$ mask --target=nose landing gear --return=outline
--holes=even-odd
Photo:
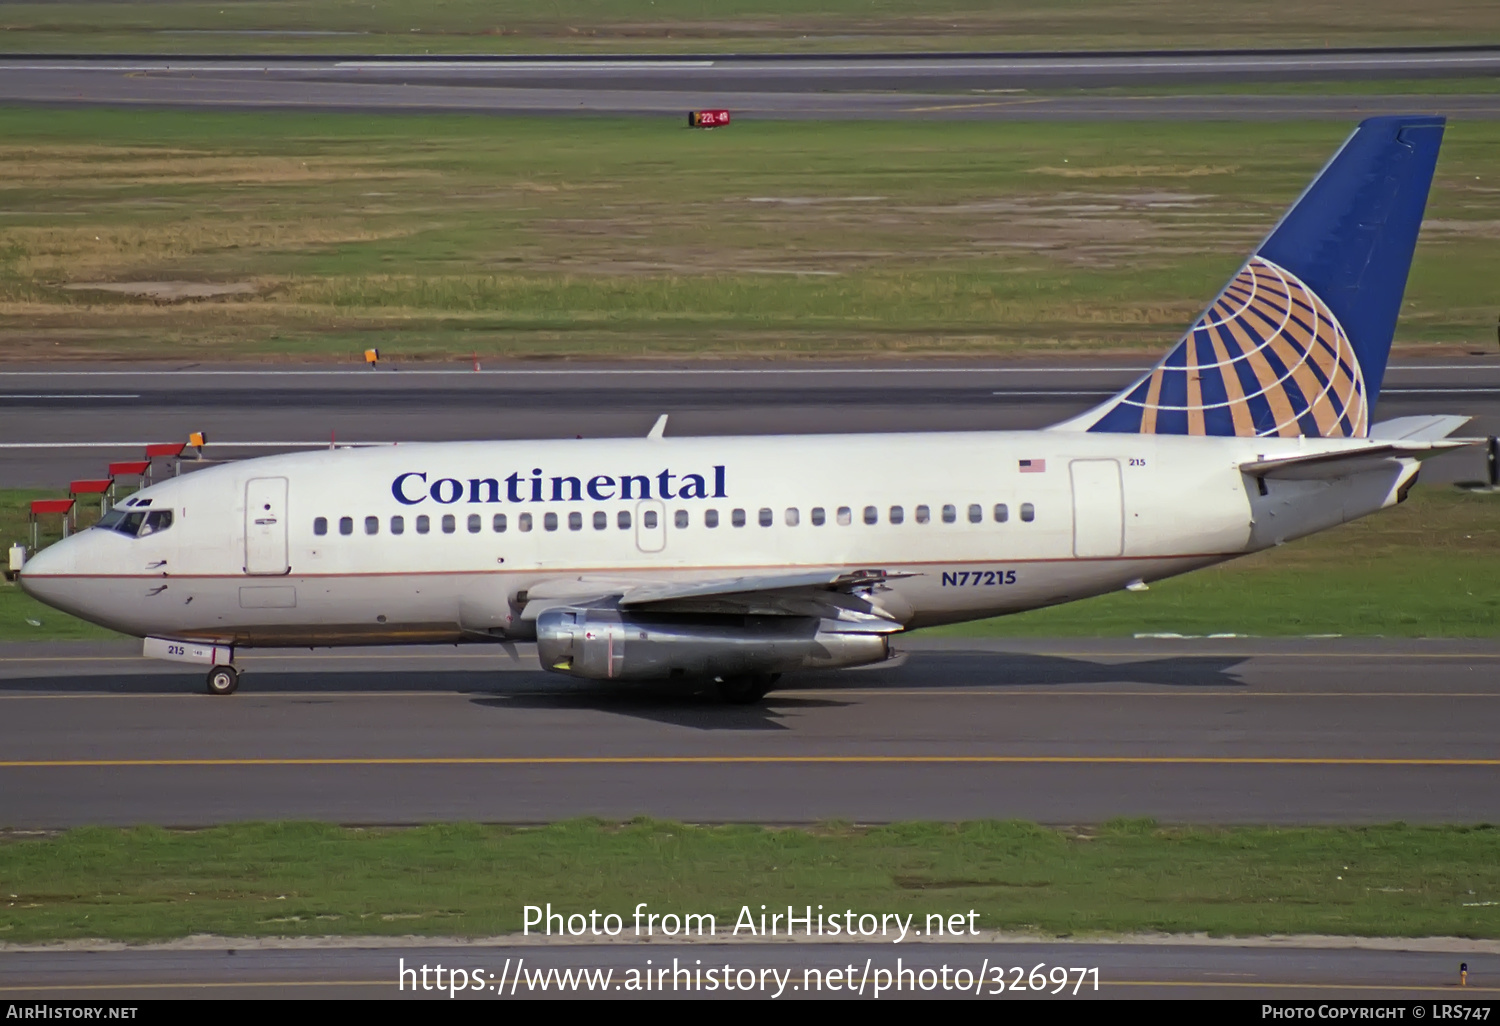
[[[207,692],[214,695],[228,695],[234,693],[237,689],[239,681],[239,673],[234,667],[227,665],[214,666],[207,676]]]

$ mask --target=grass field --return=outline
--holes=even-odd
[[[1401,0],[1365,0],[1355,16],[1341,0],[1269,0],[1249,5],[1217,0],[932,0],[820,0],[815,5],[787,0],[551,0],[545,3],[504,0],[138,0],[130,4],[75,0],[62,3],[6,3],[0,13],[5,49],[11,52],[341,53],[672,52],[981,50],[1469,44],[1500,41],[1500,18],[1488,0],[1432,0],[1417,6]]]
[[[350,359],[372,344],[389,358],[706,356],[737,357],[1165,350],[1342,140],[1348,126],[1327,123],[1077,124],[870,122],[832,124],[747,122],[707,133],[657,119],[546,119],[0,109],[0,353],[12,358],[139,357]],[[1493,283],[1500,275],[1500,124],[1468,121],[1450,127],[1397,339],[1403,346],[1493,344]],[[179,302],[98,288],[147,290],[155,281],[201,282],[230,290],[217,298]]]
[[[1005,618],[924,631],[923,636],[990,637],[1116,637],[1142,633],[1289,635],[1327,634],[1432,637],[1495,637],[1500,625],[1500,499],[1419,485],[1407,503],[1311,538],[1213,568],[1154,584],[1147,593],[1120,593]],[[35,602],[13,585],[0,583],[0,640],[51,640],[119,637]],[[0,492],[0,541],[25,538],[25,502],[39,493]]]
[[[1159,930],[1241,936],[1283,933],[1500,938],[1500,831],[1493,828],[1160,828],[1147,821],[1118,821],[1096,828],[1054,829],[1016,822],[781,829],[745,826],[707,827],[648,821],[617,824],[575,820],[535,829],[456,824],[408,829],[352,829],[316,824],[248,824],[186,832],[88,827],[48,839],[0,835],[0,942],[73,938],[161,939],[203,933],[233,936],[384,935],[488,936],[521,932],[524,905],[552,903],[557,911],[629,915],[640,900],[657,912],[714,914],[717,937],[731,931],[742,906],[812,906],[917,915],[977,912],[977,928],[1066,936]]]

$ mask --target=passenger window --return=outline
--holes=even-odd
[[[994,506],[993,515],[995,521],[999,523],[1004,523],[1008,521],[1009,517],[1008,504],[1000,503]]]
[[[376,516],[367,516],[364,521],[364,530],[367,535],[373,535],[378,534],[379,526],[379,518]]]
[[[1034,505],[1030,502],[1021,504],[1020,511],[1020,519],[1024,522],[1032,522],[1035,517],[1035,512]]]
[[[810,520],[813,526],[823,526],[825,522],[825,510],[821,507],[814,507],[810,512]]]
[[[142,537],[168,529],[172,524],[172,512],[168,510],[157,510],[147,514],[144,523],[140,528],[138,536]]]
[[[568,525],[570,531],[578,531],[582,529],[583,525],[583,520],[582,513],[577,511],[573,511],[568,514]]]
[[[848,507],[840,507],[837,511],[837,523],[842,526],[849,526],[852,522],[852,510]]]
[[[492,521],[492,530],[496,533],[504,533],[507,528],[507,518],[505,514],[495,514]]]
[[[429,533],[430,527],[430,518],[426,515],[420,515],[416,517],[415,527],[418,534],[425,534]]]
[[[559,522],[558,515],[554,512],[548,512],[544,514],[543,521],[544,529],[549,532],[557,530]]]
[[[456,519],[454,515],[450,514],[446,514],[442,516],[441,525],[442,532],[446,534],[453,534],[456,530]]]
[[[866,525],[873,525],[878,523],[878,508],[873,506],[866,506],[863,511],[863,520]]]
[[[314,534],[318,536],[323,536],[327,534],[328,526],[328,522],[326,517],[317,517],[314,521],[313,528]]]
[[[889,523],[898,525],[904,522],[904,508],[898,505],[890,507],[889,514]]]
[[[400,535],[404,533],[404,517],[400,515],[391,516],[390,525],[390,530],[393,535]]]
[[[467,519],[467,532],[476,534],[482,532],[482,517],[478,514],[470,514]]]
[[[524,533],[532,531],[533,525],[533,518],[531,513],[523,513],[518,516],[518,530]]]
[[[705,511],[704,518],[705,527],[710,528],[717,528],[719,521],[719,517],[717,509],[710,509]]]
[[[619,529],[628,530],[631,526],[631,514],[627,511],[621,510],[617,516],[617,525]]]
[[[647,510],[643,512],[642,523],[644,528],[650,530],[656,529],[658,525],[658,513],[654,510]]]
[[[353,520],[349,517],[342,517],[339,522],[340,535],[352,535],[353,531]]]
[[[773,511],[769,508],[761,508],[758,513],[758,522],[760,526],[765,527],[771,526],[773,522]]]
[[[734,509],[731,514],[731,520],[732,526],[739,528],[744,527],[746,523],[746,515],[744,509]]]
[[[785,511],[785,522],[787,526],[798,526],[800,517],[798,508],[787,508]]]
[[[982,522],[983,516],[982,506],[979,504],[970,504],[968,508],[968,518],[971,523],[978,523]]]
[[[956,506],[949,504],[945,504],[942,509],[942,519],[944,523],[956,523]]]
[[[930,508],[926,505],[920,505],[915,508],[914,515],[915,522],[921,524],[925,524],[930,522]]]
[[[688,510],[680,509],[674,512],[674,523],[677,528],[685,528],[689,526],[690,515]]]
[[[592,522],[594,530],[605,530],[608,525],[608,517],[606,511],[595,511],[592,518]]]

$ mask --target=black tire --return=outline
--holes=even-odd
[[[220,665],[213,668],[207,676],[207,692],[214,695],[226,695],[233,694],[237,689],[239,682],[239,672],[231,666]]]
[[[779,675],[767,674],[751,674],[721,678],[715,686],[721,700],[728,704],[749,705],[759,703],[771,689]]]

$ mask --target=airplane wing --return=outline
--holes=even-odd
[[[662,612],[812,616],[843,621],[862,630],[897,631],[910,613],[909,607],[883,586],[886,582],[916,574],[873,569],[751,574],[722,578],[679,581],[573,578],[542,582],[530,589],[524,617],[530,619],[543,609],[557,605],[609,602],[630,610]]]

